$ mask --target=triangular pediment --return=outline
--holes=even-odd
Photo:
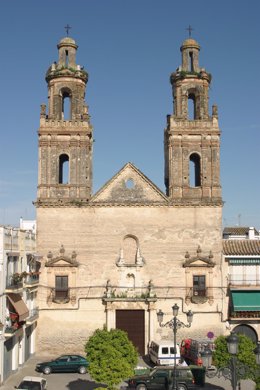
[[[208,256],[202,256],[202,251],[200,247],[199,245],[195,256],[190,256],[189,252],[186,252],[185,257],[185,261],[183,264],[183,266],[184,268],[189,267],[213,267],[215,266],[215,262],[211,259],[213,259],[213,255],[211,251],[210,251]]]
[[[131,163],[128,163],[115,175],[92,197],[91,202],[96,203],[119,204],[127,205],[136,204],[167,204],[168,200],[165,194],[153,183],[139,170]]]
[[[75,251],[74,250],[69,258],[69,256],[65,256],[65,250],[63,246],[63,244],[60,249],[60,255],[55,257],[53,257],[53,255],[51,251],[50,250],[47,256],[48,259],[45,264],[45,267],[77,267],[78,265],[76,258],[77,255]]]

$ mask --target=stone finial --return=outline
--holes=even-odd
[[[151,279],[150,281],[149,279],[148,286],[148,297],[150,297],[150,298],[154,296],[154,294],[153,290],[154,286]]]
[[[213,106],[212,104],[212,115],[213,117],[218,118],[218,106],[214,104]]]
[[[65,252],[65,249],[63,245],[61,245],[60,250],[60,255],[63,256]]]
[[[77,255],[76,251],[73,251],[71,257],[72,260],[76,260]]]
[[[46,104],[41,104],[40,108],[41,106],[40,116],[41,118],[45,118],[46,116]]]
[[[199,245],[197,249],[197,256],[199,256],[202,252],[200,245]]]
[[[53,255],[51,251],[49,251],[47,255],[48,260],[49,259],[52,259],[53,257]]]
[[[83,107],[83,111],[82,118],[83,120],[87,120],[89,119],[88,106],[89,105],[84,104]]]
[[[106,284],[106,288],[105,295],[107,298],[111,298],[112,292],[112,287],[109,279],[108,279]]]
[[[188,251],[186,251],[185,256],[186,259],[189,259],[190,257],[190,255]]]

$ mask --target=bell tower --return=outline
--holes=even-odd
[[[198,205],[222,205],[220,177],[220,130],[218,124],[217,106],[212,106],[212,116],[209,115],[208,106],[208,97],[211,75],[199,66],[199,56],[200,46],[194,39],[190,38],[184,41],[180,49],[182,54],[182,65],[171,75],[170,80],[172,86],[174,107],[172,115],[168,115],[164,141],[165,153],[165,182],[167,194],[172,201],[177,204]]]
[[[92,128],[87,106],[84,100],[88,74],[81,66],[76,64],[76,52],[78,47],[73,39],[65,36],[58,44],[58,62],[54,62],[49,68],[46,74],[46,80],[48,87],[48,113],[45,104],[41,104],[40,125],[38,133],[39,159],[38,182],[37,205],[63,205],[86,202],[90,198],[92,189]]]

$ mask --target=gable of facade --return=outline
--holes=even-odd
[[[123,204],[129,205],[132,204],[158,204],[165,205],[169,202],[167,198],[158,187],[154,184],[139,170],[131,163],[127,163],[122,169],[91,198],[91,202],[96,203]]]

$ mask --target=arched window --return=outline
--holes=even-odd
[[[71,101],[71,91],[68,89],[63,89],[61,92],[62,106],[61,120],[71,120],[72,116]]]
[[[195,94],[193,93],[189,93],[188,96],[188,118],[189,120],[193,120],[196,119],[196,101]]]
[[[134,264],[136,263],[137,251],[137,242],[134,236],[126,236],[123,241],[123,255],[126,263],[129,264]]]
[[[127,283],[127,287],[133,289],[135,288],[135,278],[134,274],[130,273],[132,274],[128,273],[126,277]]]
[[[188,65],[189,72],[193,72],[194,71],[193,56],[193,52],[189,52],[189,67]]]
[[[68,50],[65,50],[65,66],[68,67],[69,59],[69,55]]]
[[[189,183],[190,187],[197,187],[201,186],[201,168],[200,157],[198,154],[194,153],[190,155],[189,164]]]
[[[69,156],[66,154],[61,154],[59,157],[59,184],[68,184],[69,182]]]

